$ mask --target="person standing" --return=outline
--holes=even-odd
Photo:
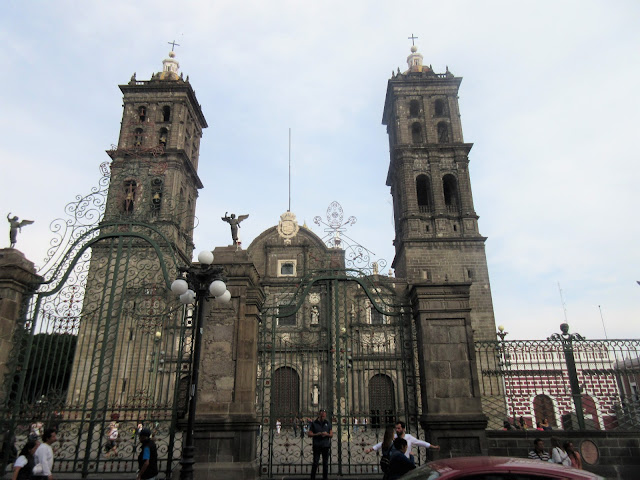
[[[571,461],[571,466],[578,469],[582,469],[583,468],[582,464],[582,460],[580,455],[575,449],[571,441],[564,442],[564,449],[568,454]]]
[[[408,447],[408,443],[405,438],[397,437],[393,443],[393,451],[390,460],[389,468],[385,475],[385,479],[390,480],[396,480],[408,472],[416,468],[414,457],[410,453]],[[408,452],[410,456],[406,456]]]
[[[141,442],[141,451],[138,458],[139,470],[137,476],[137,480],[155,480],[158,474],[157,457],[157,451],[155,443],[151,439],[151,431],[147,428],[142,428],[139,433],[139,437]]]
[[[536,438],[533,443],[534,449],[529,452],[528,457],[530,459],[539,460],[543,461],[548,462],[550,457],[546,452],[544,448],[544,442],[541,438]]]
[[[35,473],[35,469],[36,465],[34,455],[39,445],[38,440],[28,440],[24,447],[22,449],[19,456],[14,462],[12,480],[24,480],[31,479]]]
[[[416,438],[411,435],[406,433],[406,426],[404,422],[398,421],[395,425],[396,438],[404,438],[407,443],[407,448],[405,455],[408,459],[411,454],[413,445],[429,449],[429,448],[437,450],[440,448],[438,445],[432,444]],[[382,446],[382,442],[380,442],[366,449],[365,448],[365,453],[370,453],[370,452],[379,450]]]
[[[553,463],[560,464],[567,466],[571,466],[571,460],[567,452],[563,449],[559,440],[557,437],[551,437],[552,450],[551,453],[551,460]]]
[[[394,440],[395,433],[395,429],[394,425],[388,425],[385,430],[380,450],[382,455],[380,461],[380,467],[383,473],[385,474],[383,478],[385,480],[387,479],[390,465],[390,461],[392,453],[395,452],[393,444]]]
[[[41,474],[33,476],[32,478],[40,480],[52,480],[53,478],[52,472],[54,459],[53,452],[51,445],[57,441],[57,433],[55,429],[50,428],[45,430],[42,436],[42,442],[36,450],[34,456],[35,465],[39,464],[42,466],[42,470]]]
[[[311,473],[311,480],[315,480],[316,472],[318,468],[319,464],[320,455],[322,455],[323,471],[323,480],[327,480],[328,476],[328,462],[330,450],[330,442],[333,435],[331,423],[326,419],[327,415],[326,410],[321,409],[316,419],[310,424],[308,436],[312,438],[313,461]]]

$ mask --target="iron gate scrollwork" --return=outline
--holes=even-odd
[[[640,340],[587,340],[578,335],[570,342],[563,342],[559,335],[554,335],[546,340],[505,340],[507,333],[500,330],[498,341],[479,341],[475,344],[482,394],[483,410],[489,420],[488,429],[499,430],[546,428],[570,430],[640,431],[640,397],[636,386],[640,378]]]
[[[67,208],[74,218],[53,232],[59,233],[45,261],[47,265],[41,284],[35,285],[33,295],[26,299],[14,336],[12,355],[0,400],[0,418],[3,432],[15,434],[17,447],[22,446],[29,435],[41,435],[46,428],[56,427],[59,439],[54,445],[54,472],[78,473],[85,477],[94,474],[135,472],[137,468],[138,432],[141,426],[150,428],[156,441],[160,470],[169,475],[181,457],[181,433],[176,429],[178,418],[185,414],[184,387],[190,374],[192,324],[189,312],[171,296],[167,286],[177,273],[179,262],[173,245],[157,227],[133,219],[101,223],[109,178],[105,175],[100,187]]]
[[[346,476],[378,473],[378,460],[375,453],[365,455],[364,448],[381,441],[385,424],[400,420],[405,421],[413,432],[417,431],[419,392],[413,327],[406,307],[396,294],[391,277],[366,275],[361,272],[346,269],[314,272],[271,294],[263,311],[259,337],[258,391],[258,415],[261,425],[258,441],[260,460],[260,475],[265,478],[278,478],[310,474],[312,459],[312,441],[307,436],[308,423],[316,417],[320,408],[326,409],[333,428],[330,464],[330,474]]]

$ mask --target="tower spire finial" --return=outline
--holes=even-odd
[[[177,44],[174,39],[174,41],[170,42],[166,42],[171,45],[172,45],[171,53],[172,51],[173,53],[175,46],[180,46],[180,44]]]
[[[412,46],[415,46],[415,39],[417,39],[420,37],[415,37],[412,32],[410,37],[407,38],[411,40],[412,40]]]

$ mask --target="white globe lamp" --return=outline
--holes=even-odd
[[[180,295],[180,301],[184,304],[193,304],[195,300],[195,293],[194,291],[189,289],[184,294]]]
[[[231,299],[231,295],[229,291],[227,289],[222,295],[216,298],[216,300],[221,302],[222,303],[228,303]]]
[[[176,279],[171,285],[171,291],[175,294],[179,296],[182,295],[187,292],[188,289],[188,285],[186,281],[182,279]]]
[[[222,295],[223,295],[226,290],[226,286],[224,282],[220,280],[216,280],[211,283],[211,284],[209,288],[209,291],[212,296],[217,298],[218,297]]]
[[[201,264],[210,265],[214,262],[213,261],[214,257],[212,252],[208,251],[201,251],[198,255],[198,260]]]

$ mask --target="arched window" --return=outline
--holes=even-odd
[[[392,380],[388,375],[380,374],[376,374],[369,380],[369,393],[370,425],[374,428],[378,428],[382,425],[395,422],[395,402],[394,385]]]
[[[409,106],[410,116],[413,117],[417,117],[419,114],[419,102],[416,100],[411,100]]]
[[[420,124],[421,123],[416,122],[412,124],[411,129],[412,136],[412,140],[413,144],[422,143],[422,128]]]
[[[434,110],[435,116],[443,116],[447,115],[447,111],[445,102],[441,99],[436,99],[434,103]]]
[[[170,120],[171,111],[171,107],[169,106],[163,106],[162,111],[162,121],[165,122],[169,122]]]
[[[371,306],[370,309],[370,323],[373,325],[381,325],[385,324],[385,315],[374,308],[376,307]]]
[[[137,184],[135,180],[127,180],[124,184],[124,203],[123,208],[125,213],[132,213],[134,209],[136,197]]]
[[[457,212],[459,208],[457,180],[452,174],[448,174],[443,177],[443,187],[445,203],[446,207],[449,212]]]
[[[160,178],[154,178],[151,183],[152,187],[151,192],[152,190],[152,212],[156,214],[159,213],[161,207],[162,201],[162,194],[163,180]]]
[[[134,132],[134,146],[141,146],[143,142],[143,131],[141,128],[137,128]]]
[[[450,141],[449,134],[449,130],[448,126],[446,122],[441,122],[437,124],[438,136],[438,143],[449,143]]]
[[[146,120],[147,110],[145,106],[140,106],[138,109],[138,114],[139,120],[140,122],[144,122]]]
[[[166,128],[162,128],[160,131],[159,138],[159,144],[165,146],[166,146],[168,137],[168,131]]]
[[[546,395],[540,394],[535,397],[533,402],[535,418],[536,423],[542,423],[546,419],[550,427],[557,427],[557,422],[554,407],[551,398]]]
[[[277,317],[277,326],[296,326],[297,322],[297,305],[281,304],[278,308],[278,315],[285,315],[281,317]]]
[[[292,425],[295,418],[300,416],[300,407],[299,403],[300,395],[300,381],[298,373],[292,367],[282,367],[274,371],[273,380],[271,391],[271,408],[272,418],[280,420],[283,426]]]
[[[416,182],[417,199],[420,212],[426,213],[431,211],[431,207],[432,203],[431,200],[432,196],[430,183],[429,176],[422,174],[417,177]]]
[[[582,394],[582,404],[586,426],[586,428],[591,429],[595,429],[600,430],[600,424],[599,420],[596,406],[595,402],[592,397],[586,394]]]

